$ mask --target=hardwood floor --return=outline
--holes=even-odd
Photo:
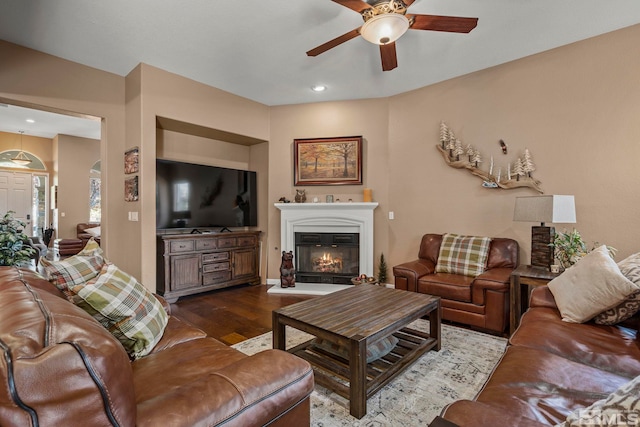
[[[295,295],[268,294],[267,289],[271,286],[263,285],[242,285],[180,298],[177,302],[171,305],[172,315],[188,322],[205,331],[210,336],[230,345],[258,336],[272,330],[272,310],[314,297],[313,296]]]

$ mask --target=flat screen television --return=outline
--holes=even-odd
[[[256,172],[157,159],[156,164],[156,215],[157,229],[212,228],[222,229],[232,227],[257,226],[257,187]]]

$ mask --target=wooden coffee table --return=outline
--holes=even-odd
[[[439,297],[365,284],[294,304],[273,311],[273,347],[291,352],[313,364],[316,382],[350,400],[350,414],[359,419],[366,415],[366,403],[368,399],[423,354],[432,349],[439,351],[441,346],[441,310]],[[289,326],[344,347],[349,357],[345,358],[321,350],[313,345],[312,340],[286,350],[285,326]],[[393,334],[399,341],[395,348],[386,356],[367,364],[366,359],[367,345]],[[426,316],[430,319],[430,332],[426,333],[406,327],[410,322]]]

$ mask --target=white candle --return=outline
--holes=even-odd
[[[511,174],[510,167],[510,163],[508,163],[507,173],[508,179],[509,180],[511,180]]]
[[[489,175],[491,176],[493,173],[493,169],[494,161],[493,156],[491,156],[490,161]]]

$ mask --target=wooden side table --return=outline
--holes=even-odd
[[[528,305],[529,292],[527,287],[527,292],[523,293],[522,290],[523,286],[534,287],[545,285],[561,273],[552,273],[546,268],[528,265],[521,265],[512,272],[510,279],[510,335],[513,334],[519,323],[522,312]]]

